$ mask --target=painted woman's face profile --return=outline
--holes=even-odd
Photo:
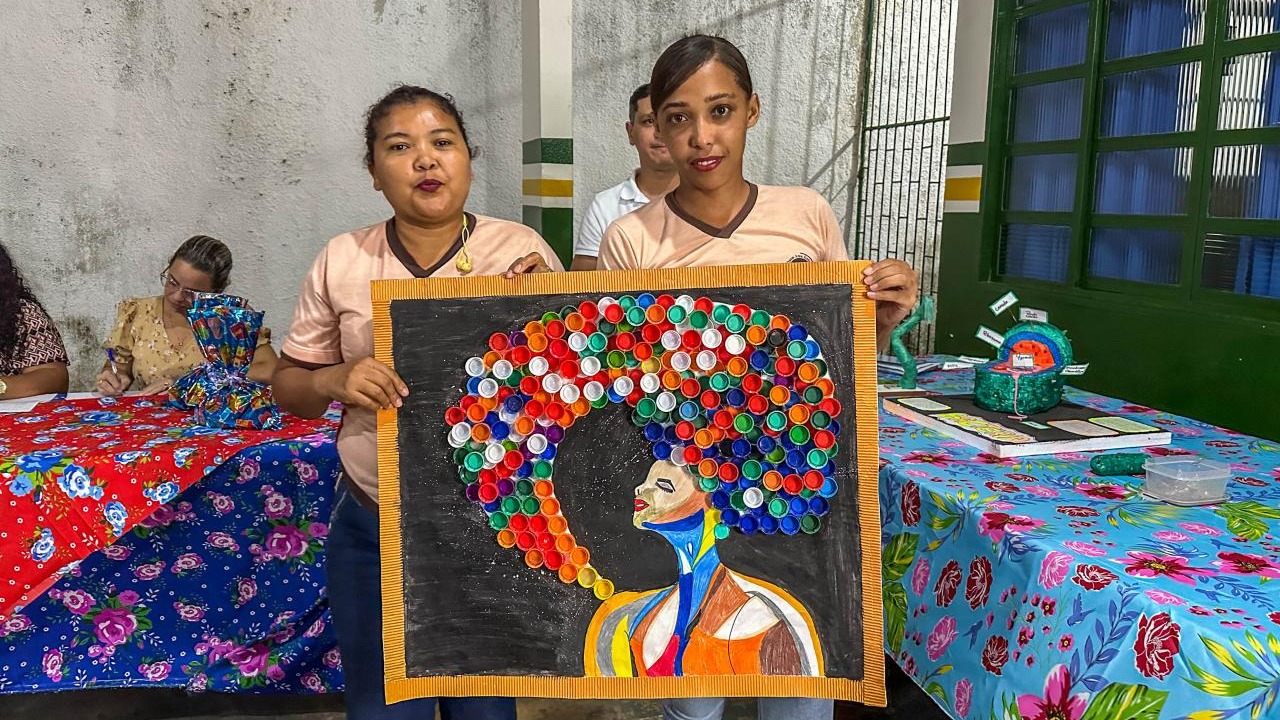
[[[706,494],[699,489],[693,477],[685,468],[677,466],[668,461],[661,460],[653,463],[644,482],[635,488],[635,506],[633,524],[638,528],[671,522],[690,516],[706,508]]]

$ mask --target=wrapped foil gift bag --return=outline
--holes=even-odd
[[[268,385],[249,380],[248,376],[265,313],[252,310],[243,298],[228,295],[200,294],[187,314],[197,342],[206,362],[180,378],[171,388],[169,402],[173,406],[194,411],[196,423],[208,427],[250,429],[278,429],[283,422]]]

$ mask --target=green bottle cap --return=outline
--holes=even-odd
[[[600,352],[604,351],[609,341],[603,331],[594,333],[588,337],[588,347],[594,352]]]
[[[613,350],[608,353],[607,358],[607,364],[610,368],[619,369],[624,367],[626,363],[626,354],[618,350]]]
[[[477,472],[484,467],[484,456],[477,452],[471,452],[465,457],[464,464],[465,468],[473,472]]]
[[[767,329],[770,323],[771,319],[770,315],[766,312],[762,310],[754,310],[751,315],[751,324],[763,327]]]
[[[797,445],[802,445],[808,442],[810,438],[809,430],[804,425],[796,425],[791,428],[789,435],[791,441]]]
[[[519,480],[516,484],[515,490],[516,494],[522,497],[527,497],[533,495],[533,483],[528,478]]]
[[[706,313],[700,310],[695,310],[689,314],[689,324],[695,329],[705,329],[708,324],[708,317]]]
[[[528,497],[523,500],[521,507],[522,512],[526,515],[531,516],[539,514],[540,502],[536,497]]]
[[[619,305],[625,310],[630,310],[631,308],[636,306],[635,298],[629,295],[623,295],[618,300]]]
[[[520,510],[520,500],[514,496],[508,496],[501,501],[501,510],[508,515],[512,515],[518,513]]]
[[[633,326],[638,326],[643,324],[646,319],[646,313],[645,309],[638,306],[635,306],[627,310],[626,315],[626,319],[627,323]]]
[[[796,339],[787,344],[787,355],[791,358],[797,360],[803,359],[807,351],[807,347],[805,343]]]
[[[734,429],[740,433],[746,433],[755,427],[754,419],[749,413],[741,413],[735,417],[733,423]]]
[[[803,394],[803,397],[806,402],[810,404],[816,404],[822,401],[823,397],[822,390],[815,386],[811,386],[806,388]]]
[[[824,429],[830,426],[831,418],[829,414],[821,410],[813,412],[810,418],[810,422],[815,429]]]
[[[776,518],[784,517],[788,512],[788,505],[787,501],[778,497],[776,497],[768,502],[768,510],[771,515]]]
[[[545,479],[550,477],[552,473],[552,466],[550,462],[544,460],[540,460],[534,463],[534,476],[540,479]]]
[[[700,477],[698,483],[701,490],[705,492],[713,492],[717,489],[719,484],[718,480],[714,478]]]
[[[674,305],[667,310],[667,317],[670,322],[675,323],[683,322],[688,316],[688,314],[685,308],[679,305]]]
[[[821,522],[820,518],[812,514],[807,514],[802,516],[800,521],[801,529],[805,534],[814,534],[821,528]]]
[[[827,464],[828,458],[825,452],[816,448],[811,450],[807,453],[806,460],[809,466],[814,469],[820,469]]]
[[[507,527],[509,520],[508,516],[500,511],[492,513],[489,517],[489,525],[494,530],[501,530]]]
[[[727,373],[719,372],[711,376],[709,383],[711,389],[721,393],[730,387],[730,377]]]
[[[731,309],[728,305],[720,304],[713,305],[712,317],[717,323],[724,324],[727,319],[731,314]]]
[[[729,536],[730,532],[729,527],[722,523],[717,523],[714,528],[715,537],[719,540],[724,540]]]
[[[740,490],[730,493],[730,504],[733,509],[741,511],[747,508],[743,497],[744,493]]]
[[[760,478],[762,474],[762,466],[759,461],[752,459],[746,461],[742,466],[742,474],[749,479],[756,480]]]
[[[769,413],[766,417],[766,424],[769,429],[776,431],[780,431],[786,427],[788,421],[786,415],[780,411],[775,410]]]

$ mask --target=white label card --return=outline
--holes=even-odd
[[[1009,291],[989,306],[993,315],[998,315],[1018,303],[1018,299],[1016,295],[1013,291]]]
[[[1004,342],[1004,337],[999,333],[985,326],[980,326],[976,333],[976,337],[986,343],[996,348],[1001,347]]]
[[[982,358],[971,356],[960,355],[957,359],[961,362],[973,365],[983,365],[991,361],[987,358]]]
[[[1066,376],[1079,376],[1085,374],[1090,364],[1086,363],[1084,364],[1069,365],[1064,367],[1060,372],[1061,375]]]
[[[954,361],[948,361],[943,363],[942,368],[943,371],[948,371],[973,368],[973,364],[968,362]]]
[[[1019,320],[1026,322],[1048,322],[1048,315],[1046,311],[1030,308],[1020,308],[1019,315]]]

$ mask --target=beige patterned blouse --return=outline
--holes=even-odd
[[[114,349],[117,364],[126,365],[131,362],[135,389],[144,388],[161,380],[171,383],[205,361],[192,333],[185,333],[175,346],[163,325],[163,296],[125,300],[119,306],[116,324],[105,346]],[[258,348],[270,344],[270,330],[263,326],[258,339]]]

